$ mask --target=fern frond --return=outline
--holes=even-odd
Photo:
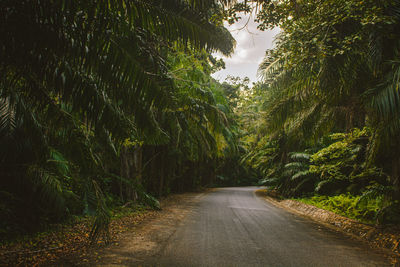
[[[294,160],[305,162],[309,162],[311,155],[307,153],[297,152],[294,152],[290,153],[290,157],[293,161]]]
[[[297,171],[298,170],[302,170],[308,167],[309,166],[301,162],[289,162],[291,163],[287,163],[284,167],[289,170],[293,170]]]
[[[294,180],[303,179],[307,177],[310,177],[312,174],[307,170],[305,171],[301,171],[294,174],[291,178],[291,180]]]

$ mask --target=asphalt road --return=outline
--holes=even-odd
[[[370,249],[364,244],[305,219],[278,208],[254,195],[255,187],[244,187],[242,188],[227,188],[219,189],[204,196],[192,212],[165,243],[159,254],[154,257],[152,264],[160,266],[390,266],[389,262],[380,252]]]

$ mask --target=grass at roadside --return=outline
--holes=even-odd
[[[355,196],[348,194],[343,194],[335,196],[324,196],[316,195],[311,197],[303,198],[293,198],[293,200],[301,202],[310,205],[312,205],[318,208],[333,212],[339,215],[362,222],[362,223],[373,224],[376,222],[375,217],[380,208],[381,202],[379,199],[365,199],[360,202],[360,196]],[[255,193],[262,196],[268,196],[278,200],[283,200],[284,198],[278,194],[275,190],[263,189],[259,189]]]
[[[360,196],[355,196],[348,194],[340,194],[342,195],[330,196],[320,196],[318,195],[307,198],[299,198],[294,200],[302,202],[306,204],[312,205],[322,209],[327,210],[346,217],[365,223],[374,224],[376,215],[380,208],[380,201],[376,199],[372,199],[360,201]]]

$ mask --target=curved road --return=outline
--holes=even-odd
[[[303,218],[294,215],[276,207],[253,194],[255,187],[246,187],[242,188],[225,188],[206,194],[194,209],[193,213],[186,218],[184,222],[166,242],[152,264],[159,266],[390,266],[389,262],[375,250],[371,250],[362,243],[354,241],[342,235]]]

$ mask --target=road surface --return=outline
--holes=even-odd
[[[254,195],[255,187],[244,187],[242,188],[226,188],[218,189],[205,195],[192,212],[168,239],[150,264],[160,266],[390,266],[389,261],[380,253],[357,241],[352,240],[341,234],[328,229],[306,219],[297,216],[276,207],[264,200]]]

